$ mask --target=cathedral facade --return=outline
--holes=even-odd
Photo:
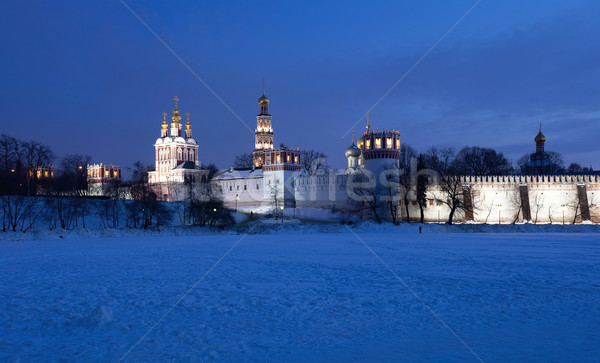
[[[192,136],[192,127],[190,121],[190,114],[186,113],[187,119],[185,125],[181,122],[181,116],[178,109],[178,105],[179,99],[174,96],[175,106],[172,112],[170,126],[167,122],[167,114],[163,112],[163,119],[160,131],[160,137],[154,142],[155,156],[155,170],[148,173],[148,183],[152,184],[160,199],[169,200],[179,200],[183,198],[181,191],[177,186],[189,180],[191,183],[204,174],[200,167],[198,152],[198,145],[196,141]]]

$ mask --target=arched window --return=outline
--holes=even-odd
[[[177,151],[178,160],[181,160],[182,158],[182,152],[181,148],[178,148]]]
[[[190,160],[188,158],[189,154],[187,149],[185,149],[184,154],[184,160],[186,161]]]
[[[194,154],[194,150],[190,150],[190,161],[195,162]]]

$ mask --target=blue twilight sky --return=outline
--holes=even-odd
[[[221,97],[238,116],[254,130],[262,80],[265,76],[276,143],[326,152],[333,167],[345,166],[344,150],[350,143],[350,134],[341,138],[378,100],[476,1],[321,1],[307,2],[151,1],[127,0],[127,4]],[[75,153],[90,154],[94,162],[113,163],[127,167],[137,160],[153,163],[153,143],[158,136],[163,112],[171,113],[175,94],[180,98],[180,112],[190,112],[194,135],[200,146],[200,161],[229,168],[235,155],[253,150],[253,134],[117,0],[87,1],[3,1],[0,5],[0,82],[1,131],[18,138],[39,140],[51,146],[57,154]],[[431,146],[485,146],[495,148],[514,159],[534,150],[533,139],[542,120],[547,149],[562,152],[567,163],[575,161],[600,169],[600,20],[600,1],[561,1],[484,0],[370,113],[373,127],[399,129],[404,142],[423,152]],[[366,125],[363,120],[353,128],[360,134]]]

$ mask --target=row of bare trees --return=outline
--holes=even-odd
[[[386,165],[380,175],[373,175],[367,170],[362,170],[349,176],[351,204],[356,210],[368,209],[379,224],[386,217],[394,223],[400,222],[402,213],[399,208],[403,205],[404,221],[411,222],[410,205],[418,205],[420,213],[419,220],[424,221],[425,210],[429,204],[432,193],[438,196],[433,200],[435,207],[445,205],[449,210],[448,224],[452,224],[457,212],[474,213],[475,207],[470,196],[471,191],[461,182],[460,175],[499,175],[508,173],[510,165],[506,158],[492,149],[477,147],[466,147],[457,152],[452,148],[430,148],[425,154],[418,154],[411,146],[405,144],[401,145],[401,157],[397,164],[393,163]]]

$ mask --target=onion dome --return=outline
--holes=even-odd
[[[161,127],[162,125],[162,129],[166,130],[168,127],[168,125],[166,121],[166,116],[167,116],[166,112],[163,112],[163,121]]]
[[[537,135],[534,140],[537,143],[541,143],[546,141],[546,137],[545,137],[540,129],[539,133]]]
[[[346,158],[347,157],[358,157],[361,155],[361,151],[353,142],[345,151]]]
[[[176,95],[173,99],[175,102],[175,107],[172,113],[172,120],[174,123],[178,123],[181,119],[181,117],[179,113],[178,106],[177,108],[179,99]]]
[[[259,105],[268,105],[269,103],[269,99],[265,96],[264,91],[262,97],[260,97],[258,101]]]
[[[186,126],[186,130],[190,130],[191,128],[190,117],[189,119],[190,113],[188,113],[190,112],[186,113],[187,119]]]

